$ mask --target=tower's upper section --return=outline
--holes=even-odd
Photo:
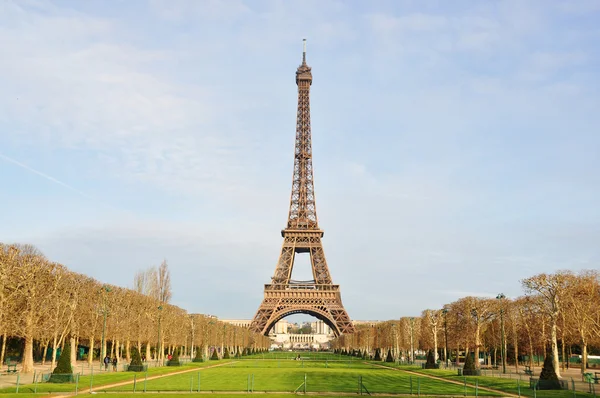
[[[298,85],[300,81],[308,81],[312,85],[312,80],[311,67],[308,66],[306,62],[306,38],[303,41],[303,55],[302,64],[298,68],[296,72],[296,82]]]
[[[298,101],[294,158],[293,180],[289,215],[286,230],[319,230],[318,225],[315,202],[312,161],[312,148],[310,110],[310,89],[312,81],[311,69],[306,63],[306,41],[304,41],[303,63],[298,67],[296,74],[296,82],[298,86]]]

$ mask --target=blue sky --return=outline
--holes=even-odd
[[[234,1],[7,1],[0,2],[0,171],[4,185],[0,192],[0,241],[34,243],[50,258],[105,282],[131,287],[134,273],[167,259],[172,272],[173,302],[190,311],[210,313],[227,318],[250,318],[262,299],[262,285],[271,279],[279,253],[291,186],[296,104],[295,70],[301,60],[302,38],[308,38],[308,62],[314,70],[311,103],[317,207],[328,262],[350,316],[356,319],[390,319],[438,307],[465,295],[521,295],[519,280],[539,272],[600,267],[600,77],[600,3],[596,1]],[[306,259],[298,259],[298,279],[307,274]]]

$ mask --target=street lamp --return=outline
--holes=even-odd
[[[414,318],[412,317],[411,316],[410,321],[411,338],[410,342],[411,350],[410,356],[411,364],[414,364]]]
[[[500,317],[501,315],[501,346],[502,364],[502,368],[504,375],[506,372],[506,364],[505,335],[504,326],[503,315],[504,309],[503,311],[502,300],[506,297],[503,293],[499,293],[496,298],[496,299],[501,300]]]
[[[103,298],[103,325],[101,345],[101,351],[100,360],[103,361],[106,354],[105,340],[106,326],[107,318],[106,297],[105,292],[107,293],[111,291],[111,288],[107,285],[103,285],[101,289],[101,291]]]
[[[163,307],[158,305],[157,309],[159,310],[158,319],[158,338],[157,349],[156,353],[157,365],[160,360],[161,356],[161,315]]]
[[[445,342],[445,354],[446,368],[448,368],[449,364],[449,356],[448,343],[447,322],[447,313],[449,312],[447,308],[443,308],[442,312],[444,316],[444,322]]]

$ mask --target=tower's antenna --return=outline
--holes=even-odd
[[[306,39],[303,39],[303,64],[306,64]]]

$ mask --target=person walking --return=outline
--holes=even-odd
[[[104,361],[105,369],[106,370],[108,370],[108,368],[110,361],[110,357],[107,355],[106,355],[103,361]]]
[[[112,360],[113,370],[113,371],[117,371],[117,365],[118,363],[117,358],[115,355]]]

